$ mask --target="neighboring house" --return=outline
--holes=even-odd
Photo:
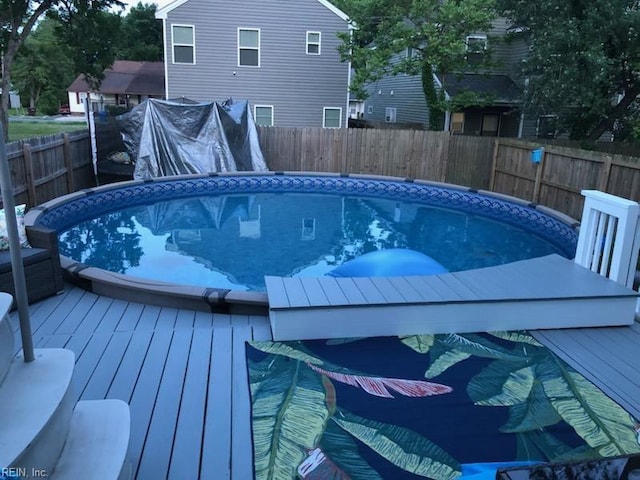
[[[293,2],[278,0],[176,0],[157,11],[156,18],[162,19],[165,39],[166,98],[187,98],[199,101],[222,101],[230,98],[249,101],[257,125],[337,128],[346,127],[349,108],[348,88],[350,75],[349,62],[341,62],[337,48],[341,43],[336,33],[349,31],[348,16],[326,0],[300,0]]]
[[[490,46],[495,66],[488,72],[477,73],[472,70],[444,75],[443,79],[434,74],[434,81],[437,88],[443,88],[447,97],[452,98],[466,90],[489,95],[491,100],[488,106],[469,108],[456,112],[447,112],[443,121],[444,129],[456,134],[511,137],[536,136],[539,125],[538,116],[525,116],[521,110],[524,87],[514,74],[519,71],[519,65],[526,56],[527,46],[524,38],[515,38],[509,41],[504,40],[509,32],[510,25],[508,19],[497,19],[488,35],[484,34],[471,35],[467,37],[468,61],[473,64]],[[394,76],[387,76],[368,86],[369,96],[365,102],[364,119],[371,122],[402,123],[421,124],[428,128],[430,112],[425,100],[421,77],[402,74]],[[548,125],[552,119],[544,118],[544,125]],[[497,38],[501,40],[492,45],[488,43]],[[404,55],[412,55],[410,49]]]
[[[117,106],[127,109],[139,104],[147,98],[164,98],[165,91],[164,76],[164,62],[148,62],[116,60],[110,68],[106,69],[98,90],[94,90],[86,81],[84,75],[79,75],[68,89],[69,106],[71,113],[84,113],[85,98],[89,98],[91,111],[101,112],[106,110],[107,106]]]
[[[10,89],[9,94],[9,108],[15,108],[20,109],[21,107],[21,102],[20,97],[18,92]],[[1,94],[2,90],[0,87],[0,92]]]

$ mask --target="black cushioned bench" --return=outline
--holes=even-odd
[[[26,280],[29,304],[63,291],[64,287],[59,255],[57,235],[54,230],[41,227],[27,226],[26,231],[29,242],[32,248],[22,248],[21,253],[23,261]],[[7,292],[15,297],[15,293],[10,255],[10,251],[1,251],[0,256],[0,291]]]

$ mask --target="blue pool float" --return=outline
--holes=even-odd
[[[431,275],[449,272],[446,268],[432,258],[420,252],[408,249],[396,248],[371,252],[346,262],[327,273],[328,276],[339,277],[367,277],[400,276]]]

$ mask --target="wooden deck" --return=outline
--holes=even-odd
[[[631,325],[634,321],[638,293],[558,255],[550,255],[492,267],[427,276],[354,278],[312,277],[265,277],[272,334],[275,340],[311,339],[495,331],[541,328],[564,328]],[[550,310],[555,312],[554,316],[545,315]]]
[[[214,314],[153,306],[102,297],[68,285],[64,293],[31,306],[31,316],[35,342],[38,347],[67,347],[76,353],[75,387],[77,399],[118,398],[130,403],[132,424],[129,456],[135,478],[141,480],[179,479],[246,480],[252,478],[252,455],[249,413],[250,409],[244,348],[245,340],[271,338],[267,317]],[[598,385],[636,417],[640,418],[640,362],[640,325],[628,327],[552,330],[536,333],[537,337]],[[11,319],[17,329],[15,313]]]
[[[65,347],[76,354],[76,369],[74,373],[75,400],[113,398],[129,402],[131,413],[131,432],[129,457],[135,478],[148,480],[173,479],[231,479],[246,480],[252,478],[252,452],[249,413],[250,409],[244,343],[247,339],[271,339],[267,317],[215,314],[145,305],[104,297],[67,285],[65,293],[31,306],[32,328],[36,347]],[[11,323],[17,328],[17,318],[14,312]]]

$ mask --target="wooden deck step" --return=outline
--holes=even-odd
[[[43,349],[35,351],[36,361],[25,363],[21,354],[15,357],[4,381],[0,387],[0,464],[4,467],[13,467],[24,468],[30,473],[32,469],[51,473],[63,448],[73,407],[71,397],[71,381],[75,360],[74,352],[64,349]]]
[[[53,480],[76,480],[80,478],[87,480],[113,480],[130,478],[130,473],[125,463],[128,448],[130,428],[130,414],[128,405],[120,400],[110,399],[106,400],[91,400],[81,401],[76,404],[71,420],[71,425],[64,449],[57,464],[49,478]]]
[[[439,275],[414,277],[334,278],[330,277],[308,278],[265,277],[273,340],[287,340],[489,331],[625,325],[633,324],[638,293],[556,254],[499,266]]]

